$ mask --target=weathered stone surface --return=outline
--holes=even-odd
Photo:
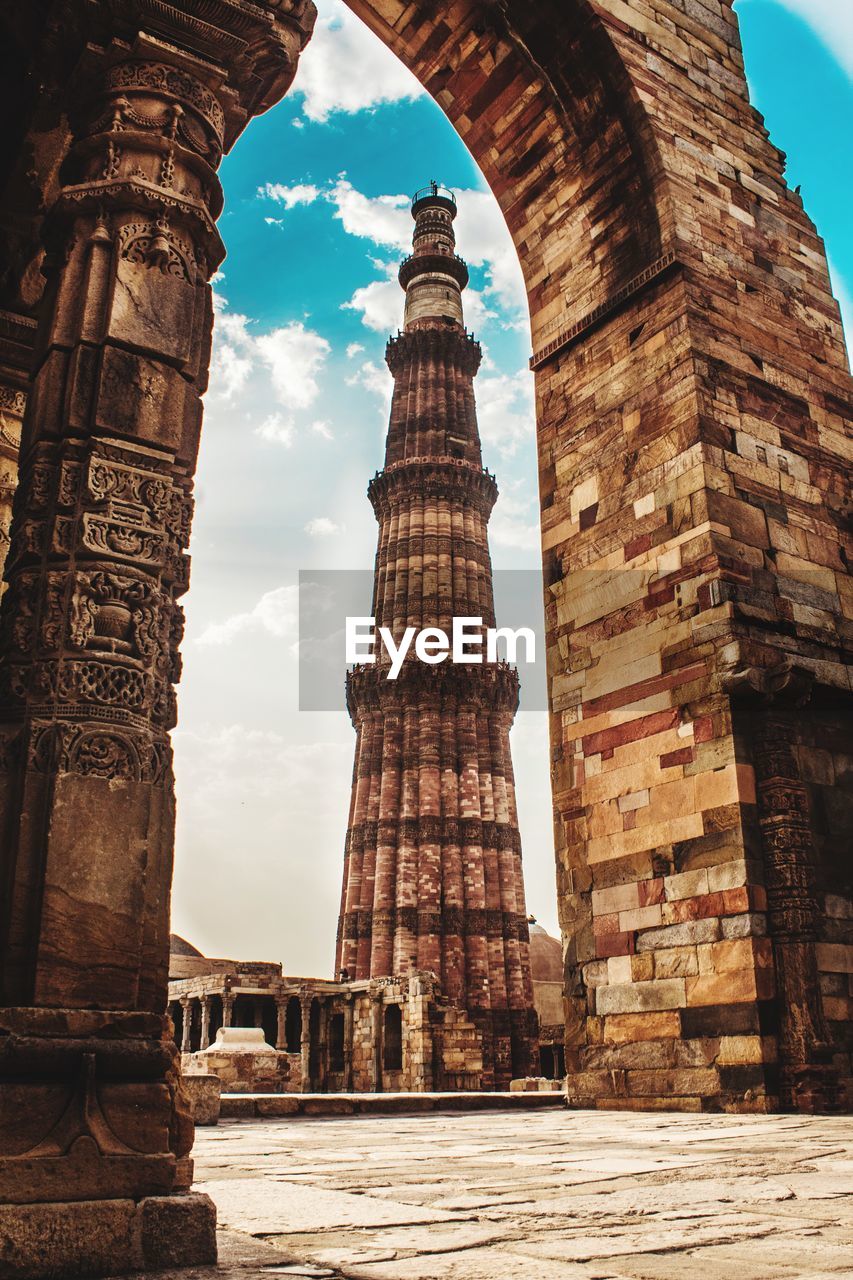
[[[138,1225],[144,1268],[156,1271],[170,1267],[193,1266],[216,1262],[216,1207],[207,1195],[197,1193],[184,1196],[150,1197],[140,1203],[137,1210]]]
[[[183,1086],[189,1099],[192,1117],[195,1125],[216,1125],[219,1121],[221,1097],[221,1081],[218,1076],[211,1074],[184,1073]]]
[[[550,1109],[546,1114],[433,1115],[410,1117],[350,1117],[292,1124],[235,1122],[198,1134],[199,1178],[220,1209],[222,1280],[250,1280],[280,1265],[290,1275],[323,1273],[398,1280],[404,1275],[429,1280],[491,1280],[534,1275],[561,1280],[616,1276],[623,1280],[691,1280],[699,1260],[707,1280],[728,1280],[734,1271],[747,1280],[792,1280],[849,1274],[849,1234],[853,1219],[845,1169],[853,1139],[848,1121],[791,1117],[575,1113]],[[214,1280],[202,1270],[197,1280]]]
[[[137,1203],[131,1200],[94,1199],[85,1201],[0,1206],[0,1277],[4,1280],[71,1280],[124,1274],[139,1269],[161,1270],[167,1267],[211,1263],[216,1261],[216,1209],[208,1197],[202,1194],[150,1197]]]

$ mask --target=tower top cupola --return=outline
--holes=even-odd
[[[406,292],[404,328],[421,327],[425,324],[464,328],[461,292],[468,282],[468,270],[464,261],[455,254],[455,237],[453,225],[457,210],[456,200],[452,191],[434,181],[417,191],[412,200],[412,213],[415,223],[413,235],[413,253],[401,263],[398,279]]]

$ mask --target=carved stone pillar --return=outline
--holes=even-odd
[[[201,1018],[200,1029],[200,1049],[205,1049],[209,1046],[210,1040],[210,997],[204,994],[200,999]]]
[[[769,669],[748,668],[728,678],[727,690],[744,705],[750,734],[764,862],[769,934],[772,940],[777,992],[780,1106],[783,1110],[813,1113],[832,1111],[837,1107],[837,1078],[832,1063],[831,1037],[824,1016],[817,961],[816,945],[821,917],[817,894],[817,871],[807,789],[802,780],[796,753],[798,713],[808,703],[812,690],[812,673],[785,663]]]
[[[222,996],[223,1021],[222,1023],[223,1027],[231,1027],[233,1024],[234,1005],[235,997],[231,994],[225,991]]]
[[[182,997],[180,1001],[182,1012],[182,1033],[180,1049],[182,1053],[189,1053],[191,1050],[191,1038],[193,1011],[192,1003],[189,997]]]
[[[327,1000],[321,997],[319,1005],[320,1009],[318,1039],[318,1050],[317,1054],[319,1078],[317,1087],[319,1092],[328,1092],[329,1061],[328,1046],[328,1031],[330,1011]]]
[[[780,1106],[786,1110],[817,1113],[833,1110],[837,1104],[832,1058],[831,1038],[825,1021],[815,949],[820,921],[814,848],[809,817],[808,793],[802,781],[793,746],[796,738],[794,709],[774,705],[756,712],[753,744],[759,814],[765,860],[769,931],[772,939],[779,1001]]]
[[[310,1017],[312,1000],[310,996],[302,995],[300,999],[301,1017],[301,1035],[300,1042],[301,1064],[301,1093],[310,1093],[312,1088],[311,1073]]]
[[[20,441],[33,353],[32,348],[35,337],[35,322],[24,316],[0,310],[0,572],[8,554],[14,492],[17,487]],[[0,595],[5,589],[5,583],[0,583]]]
[[[286,1018],[288,1002],[288,997],[284,996],[279,996],[275,998],[276,1008],[276,1049],[280,1051],[286,1051],[287,1047],[286,1038]]]
[[[20,1203],[28,1204],[28,1240],[50,1242],[30,1266],[24,1241],[20,1275],[92,1275],[214,1260],[214,1209],[204,1196],[160,1210],[160,1200],[187,1186],[193,1127],[166,1018],[174,806],[169,731],[174,723],[182,617],[178,600],[187,587],[191,492],[209,355],[212,309],[208,281],[224,253],[214,222],[223,202],[215,168],[251,115],[277,100],[291,81],[314,14],[306,0],[279,5],[185,1],[179,6],[66,0],[67,42],[81,47],[71,83],[56,92],[56,111],[71,124],[61,189],[44,222],[46,286],[20,450],[20,469],[0,625],[0,1084],[0,1232],[17,1229]],[[56,1204],[75,1196],[75,1233],[63,1232]],[[104,1253],[82,1255],[80,1240],[96,1237]],[[157,1224],[180,1208],[179,1231]]]
[[[0,564],[5,563],[8,553],[12,511],[12,502],[18,479],[18,455],[21,428],[26,400],[25,391],[0,383]]]

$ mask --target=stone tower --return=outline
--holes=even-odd
[[[430,970],[440,977],[444,996],[466,1009],[484,1037],[484,1087],[506,1087],[511,1078],[530,1073],[535,1037],[528,934],[509,734],[518,703],[518,674],[506,665],[426,664],[410,656],[393,682],[380,646],[375,664],[356,667],[348,678],[347,701],[357,738],[336,963],[353,980]],[[498,492],[494,478],[482,465],[473,384],[481,359],[480,346],[465,329],[461,294],[469,279],[466,264],[455,253],[455,197],[434,183],[413,198],[413,253],[400,265],[399,280],[406,293],[404,331],[389,340],[385,357],[395,382],[383,470],[372,479],[368,491],[379,526],[372,611],[376,627],[388,626],[398,642],[406,627],[439,627],[449,635],[454,617],[482,617],[484,626],[494,626],[493,588],[486,526]]]

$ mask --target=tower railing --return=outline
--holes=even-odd
[[[436,182],[432,182],[426,187],[418,190],[412,198],[412,205],[413,207],[422,200],[439,197],[448,200],[456,207],[456,199],[454,194],[449,188],[442,186]]]

